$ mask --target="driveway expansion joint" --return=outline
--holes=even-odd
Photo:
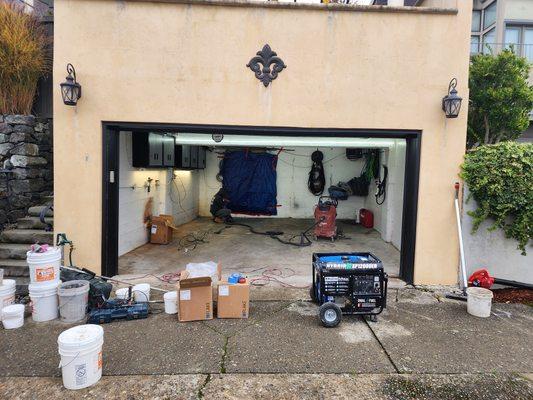
[[[402,374],[402,373],[393,360],[391,356],[387,350],[384,345],[376,334],[371,325],[364,316],[362,317],[361,317],[372,333],[373,336],[379,344],[383,351],[387,357],[390,363],[396,372],[398,374]]]

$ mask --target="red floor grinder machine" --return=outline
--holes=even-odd
[[[336,222],[338,201],[328,196],[320,196],[318,203],[315,207],[314,213],[315,221],[314,235],[316,239],[320,237],[324,238],[328,238],[332,241],[334,241],[338,234],[337,229]]]

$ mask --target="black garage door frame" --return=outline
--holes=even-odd
[[[190,133],[271,136],[315,137],[374,138],[406,139],[406,152],[402,228],[401,238],[400,277],[408,283],[413,283],[416,242],[416,233],[421,144],[422,134],[421,130],[395,130],[318,128],[273,127],[187,124],[147,123],[127,122],[102,122],[103,136],[102,215],[102,242],[101,255],[102,275],[111,276],[118,274],[119,187],[119,131],[185,132]]]

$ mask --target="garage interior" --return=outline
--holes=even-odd
[[[400,268],[406,151],[406,140],[397,138],[313,137],[291,137],[173,132],[120,131],[118,142],[118,274],[136,276],[173,274],[184,269],[187,263],[213,261],[221,263],[225,277],[234,272],[245,273],[258,284],[269,284],[286,287],[304,287],[310,284],[312,253],[369,251],[381,259],[389,276],[398,277]],[[338,200],[336,223],[339,233],[335,239],[314,237],[314,211],[320,196],[311,193],[308,180],[313,163],[312,154],[318,150],[322,153],[324,185],[323,196],[329,195],[328,189],[362,175],[372,155],[374,164],[367,195],[349,195],[346,200]],[[278,240],[267,235],[255,234],[246,226],[214,222],[210,209],[213,198],[222,187],[222,181],[235,192],[229,183],[234,168],[240,169],[237,178],[242,192],[257,200],[257,190],[268,190],[267,197],[259,196],[260,202],[272,205],[258,212],[258,204],[249,204],[231,214],[235,223],[245,224],[260,232],[282,232]],[[167,245],[150,244],[150,227],[147,216],[172,215],[175,228],[172,241]],[[361,208],[373,213],[373,228],[367,228],[357,221]],[[305,230],[312,244],[302,247],[294,245],[307,240],[300,237]],[[261,161],[251,166],[245,161],[257,154]],[[220,167],[232,157],[239,159],[236,165]],[[381,182],[380,195],[375,194]]]

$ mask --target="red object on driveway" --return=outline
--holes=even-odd
[[[374,222],[374,217],[372,211],[362,208],[364,209],[360,209],[359,214],[359,218],[360,224],[366,228],[373,228]]]
[[[495,282],[495,278],[490,276],[489,272],[485,269],[481,269],[474,271],[468,280],[468,285],[471,286],[480,287],[490,289]]]

